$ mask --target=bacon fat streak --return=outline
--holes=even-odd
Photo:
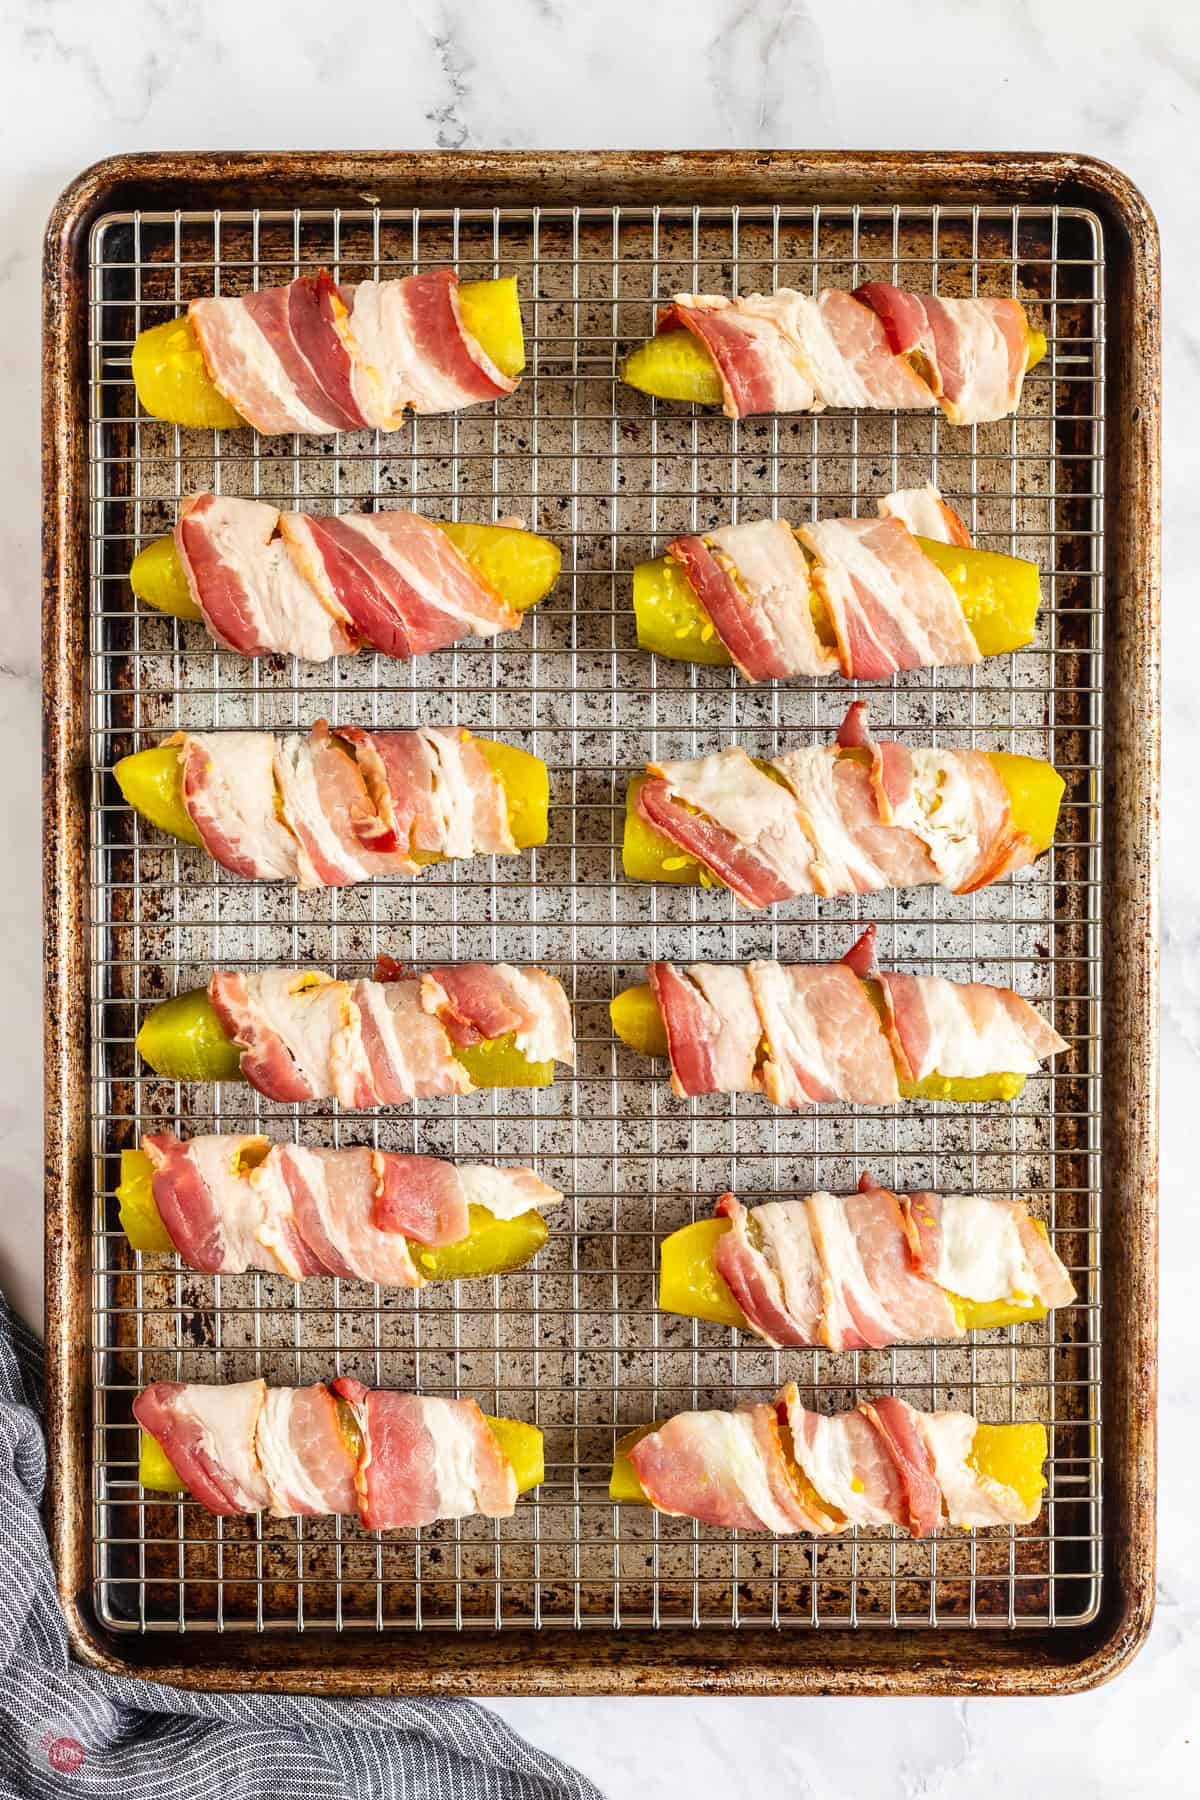
[[[217,1515],[269,1511],[274,1517],[357,1512],[367,1529],[417,1528],[444,1519],[512,1516],[518,1492],[515,1471],[474,1400],[431,1398],[366,1388],[361,1382],[346,1377],[305,1388],[269,1388],[263,1380],[221,1386],[160,1381],[140,1392],[132,1406],[137,1423],[157,1439],[193,1498]]]
[[[970,1457],[977,1421],[961,1411],[922,1412],[891,1396],[862,1403],[853,1411],[829,1417],[803,1407],[795,1384],[788,1384],[771,1403],[749,1404],[733,1412],[705,1411],[678,1414],[640,1439],[628,1455],[647,1498],[659,1511],[720,1527],[780,1534],[834,1534],[852,1527],[898,1527],[919,1538],[945,1525],[962,1527],[1031,1523],[1040,1509],[1040,1499],[1030,1506],[1016,1491],[973,1468]]]

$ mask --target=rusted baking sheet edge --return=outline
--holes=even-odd
[[[615,151],[591,153],[154,154],[113,158],[82,173],[57,202],[45,235],[43,332],[44,798],[47,1407],[50,1448],[49,1531],[74,1653],[88,1664],[186,1686],[352,1694],[734,1693],[1049,1694],[1089,1689],[1120,1671],[1144,1640],[1153,1612],[1156,1460],[1160,518],[1160,271],[1157,227],[1146,201],[1124,174],[1097,160],[1071,155]],[[1065,1631],[904,1633],[882,1631],[473,1633],[365,1639],[311,1632],[242,1638],[118,1639],[99,1625],[91,1608],[89,1333],[91,1200],[88,1132],[87,813],[85,344],[88,230],[102,212],[223,207],[405,206],[422,205],[586,204],[1059,204],[1093,209],[1106,231],[1108,342],[1105,841],[1104,1232],[1121,1250],[1104,1269],[1105,1564],[1102,1609],[1090,1625]]]

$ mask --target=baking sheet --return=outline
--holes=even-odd
[[[101,215],[91,229],[91,1108],[94,1169],[92,1604],[113,1639],[174,1634],[558,1629],[579,1636],[833,1627],[1081,1630],[1100,1615],[1104,1586],[1100,1144],[1105,408],[1105,226],[1087,206],[794,205],[262,210]],[[727,673],[654,662],[635,649],[628,570],[680,531],[778,511],[793,519],[870,510],[877,495],[933,476],[987,547],[1037,558],[1046,598],[1036,645],[1018,656],[861,687],[877,733],[1051,756],[1068,781],[1059,846],[1034,872],[968,898],[926,892],[790,904],[753,918],[722,892],[633,886],[619,872],[624,779],[649,757],[699,754],[736,735],[754,754],[829,736],[853,694],[844,683],[752,689]],[[421,879],[311,896],[239,881],[131,820],[108,773],[117,757],[176,727],[305,726],[317,717],[387,726],[457,721],[532,748],[552,765],[551,843],[524,861],[447,865]],[[606,1002],[651,956],[836,958],[874,917],[884,964],[1011,984],[1051,1012],[1073,1050],[1008,1108],[832,1108],[790,1117],[747,1098],[675,1101],[663,1076],[613,1044]],[[1031,1193],[1080,1289],[1079,1303],[1041,1324],[976,1335],[969,1346],[854,1354],[780,1353],[654,1311],[654,1244],[730,1187],[744,1197],[852,1187],[864,1167],[890,1186]],[[129,1252],[115,1227],[116,1152],[162,1123],[534,1163],[569,1196],[535,1269],[486,1283],[398,1296],[355,1284],[198,1276]],[[565,546],[564,580],[517,637],[404,665],[366,656],[327,669],[216,653],[199,628],[132,608],[125,575],[135,550],[173,522],[178,496],[211,486],[320,510],[408,503],[434,515],[489,518],[516,512]],[[386,438],[280,441],[179,431],[135,416],[126,360],[132,335],[202,291],[239,291],[327,263],[345,278],[452,261],[468,275],[521,275],[531,367],[512,400]],[[483,1094],[382,1116],[275,1107],[244,1089],[165,1085],[139,1066],[131,1045],[145,1008],[221,966],[276,960],[363,971],[379,949],[418,964],[444,959],[539,961],[562,976],[574,1001],[581,1053],[576,1077],[542,1093]],[[648,1417],[767,1392],[791,1375],[831,1409],[869,1391],[1051,1424],[1048,1507],[1034,1528],[906,1541],[882,1532],[823,1542],[735,1537],[606,1502],[613,1438]],[[382,1541],[343,1521],[211,1520],[196,1507],[145,1501],[137,1488],[129,1399],[153,1378],[313,1380],[339,1369],[384,1384],[473,1393],[487,1409],[536,1418],[547,1432],[547,1484],[506,1523],[470,1521]],[[952,292],[1020,293],[1052,339],[1015,420],[966,432],[927,418],[840,415],[741,422],[647,400],[615,383],[618,352],[651,330],[655,303],[677,288],[847,285],[870,277]]]

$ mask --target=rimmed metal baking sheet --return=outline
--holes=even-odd
[[[160,1634],[420,1633],[724,1634],[849,1628],[865,1633],[1084,1629],[1101,1614],[1105,1576],[1100,1125],[1103,1042],[1106,221],[1088,205],[916,203],[261,208],[102,212],[89,235],[90,1128],[93,1163],[91,1602],[114,1642]],[[1068,782],[1058,845],[1036,870],[967,898],[926,891],[742,912],[724,891],[638,887],[622,878],[619,849],[625,778],[650,757],[699,754],[736,736],[755,754],[829,737],[855,694],[868,699],[876,732],[1051,757]],[[728,673],[646,658],[635,646],[628,574],[678,532],[778,511],[792,520],[871,510],[879,494],[934,478],[987,547],[1037,559],[1046,596],[1035,644],[1017,656],[875,684],[746,685]],[[141,825],[120,803],[112,763],[175,728],[303,727],[320,717],[383,726],[456,721],[533,749],[551,765],[551,842],[528,857],[442,866],[421,879],[308,896],[235,878]],[[742,1098],[678,1102],[663,1075],[613,1043],[606,1003],[651,957],[833,959],[874,918],[884,964],[1011,984],[1050,1012],[1072,1050],[1008,1107],[827,1108],[795,1117]],[[851,1354],[783,1353],[654,1311],[655,1243],[730,1188],[746,1197],[852,1187],[864,1167],[893,1187],[1031,1194],[1079,1288],[1079,1302],[1039,1323],[979,1334],[966,1346]],[[164,1124],[532,1162],[568,1196],[537,1265],[501,1280],[400,1295],[358,1284],[199,1276],[125,1246],[112,1201],[119,1150]],[[199,627],[134,607],[126,578],[132,555],[173,522],[180,497],[210,487],[319,511],[408,504],[437,517],[520,517],[564,546],[564,579],[517,636],[407,664],[369,656],[322,667],[218,653]],[[531,361],[518,393],[497,407],[329,441],[181,432],[137,412],[128,369],[132,337],[201,293],[245,291],[325,264],[344,279],[451,262],[465,275],[518,274]],[[363,971],[380,951],[418,964],[468,958],[539,962],[562,976],[576,1008],[580,1066],[551,1090],[432,1102],[376,1116],[271,1106],[240,1085],[209,1089],[158,1082],[131,1048],[146,1009],[218,967],[278,961]],[[766,1393],[792,1375],[827,1408],[880,1389],[996,1419],[1043,1418],[1052,1429],[1047,1507],[1034,1527],[907,1541],[883,1532],[821,1542],[733,1536],[608,1503],[605,1478],[615,1436],[647,1418]],[[547,1433],[547,1483],[506,1523],[472,1521],[379,1539],[344,1521],[212,1520],[196,1506],[151,1501],[137,1488],[131,1395],[151,1378],[316,1380],[338,1370],[381,1384],[474,1394],[487,1409],[536,1419]],[[676,289],[814,288],[871,278],[949,293],[1019,294],[1051,341],[1014,420],[963,431],[930,417],[838,414],[741,422],[640,396],[616,382],[620,351],[651,331],[656,304]]]

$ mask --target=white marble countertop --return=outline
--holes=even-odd
[[[1200,276],[1195,194],[1200,183],[1200,10],[1168,0],[1064,0],[1041,8],[1022,0],[888,0],[831,7],[795,0],[625,0],[578,7],[565,0],[423,0],[404,6],[175,0],[5,0],[0,7],[0,160],[5,174],[0,253],[0,296],[10,327],[0,343],[0,759],[0,829],[9,875],[0,888],[0,965],[11,1024],[0,1039],[0,1282],[28,1317],[40,1315],[41,1243],[39,890],[38,371],[40,239],[55,196],[81,167],[112,152],[153,148],[406,147],[860,147],[1075,150],[1113,160],[1140,184],[1161,222],[1166,272],[1165,772],[1161,1426],[1159,1608],[1149,1646],[1112,1688],[1070,1701],[527,1701],[496,1703],[526,1734],[585,1768],[611,1796],[676,1797],[721,1781],[731,1795],[763,1789],[826,1800],[1017,1794],[1159,1795],[1200,1786],[1200,1542],[1193,1511],[1200,1466],[1198,1207],[1184,1168],[1200,1079],[1200,933],[1193,890],[1200,862],[1183,829],[1191,756],[1200,754],[1200,613],[1189,581],[1200,578],[1195,536],[1200,347],[1193,296]]]

